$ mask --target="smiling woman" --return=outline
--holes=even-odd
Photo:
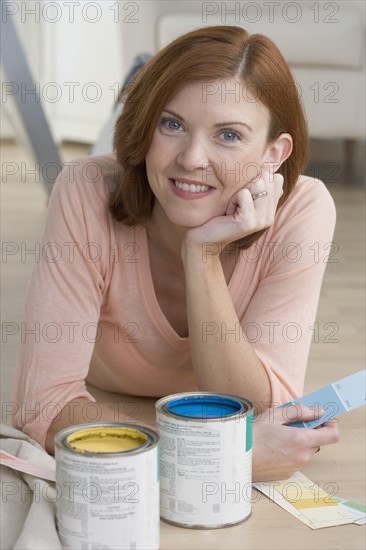
[[[59,339],[28,339],[22,344],[14,389],[14,400],[27,406],[25,417],[20,406],[14,422],[53,453],[55,432],[70,425],[85,422],[83,406],[95,400],[85,387],[85,380],[103,389],[124,394],[159,397],[178,392],[202,390],[242,396],[252,401],[257,413],[301,395],[326,258],[313,258],[314,245],[325,254],[334,230],[335,212],[331,197],[322,182],[301,175],[307,156],[306,124],[291,73],[276,46],[263,35],[251,35],[237,27],[220,26],[203,28],[178,38],[148,62],[126,91],[123,111],[116,125],[113,155],[79,159],[63,170],[54,188],[41,243],[69,244],[69,257],[64,255],[56,262],[40,262],[34,269],[24,316],[25,325],[66,327]],[[313,431],[287,427],[279,409],[273,416],[259,415],[254,428],[254,480],[286,478],[308,461],[321,445],[338,441],[337,424],[327,424]],[[101,421],[117,420],[105,405],[96,403]],[[300,410],[298,420],[312,418],[322,411]],[[98,251],[97,256],[85,257],[85,248]]]

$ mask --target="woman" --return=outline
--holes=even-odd
[[[86,389],[84,379],[103,389],[130,395],[159,396],[198,389],[244,396],[253,402],[258,416],[254,431],[254,480],[286,478],[308,461],[321,445],[338,441],[338,431],[334,422],[314,431],[287,427],[282,409],[276,410],[273,417],[262,412],[302,394],[309,345],[325,265],[322,258],[314,263],[313,248],[331,241],[335,220],[334,204],[323,183],[300,175],[308,158],[306,124],[290,71],[274,43],[260,35],[249,36],[242,28],[224,26],[199,29],[172,42],[147,64],[127,92],[124,109],[116,125],[113,155],[82,159],[65,168],[53,191],[41,248],[48,252],[34,270],[25,313],[25,324],[40,323],[40,341],[28,338],[22,346],[15,384],[15,400],[34,412],[25,417],[19,411],[14,422],[53,453],[53,435],[64,426],[87,421],[82,408],[94,399]],[[111,409],[99,403],[100,420],[111,420]],[[315,412],[302,408],[297,419],[313,417]]]

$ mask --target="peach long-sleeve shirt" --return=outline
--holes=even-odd
[[[114,220],[108,212],[108,195],[115,188],[118,172],[114,155],[78,159],[64,169],[54,186],[42,235],[40,261],[36,263],[28,291],[22,327],[22,342],[14,380],[13,399],[18,405],[13,424],[44,445],[49,424],[67,402],[82,397],[95,401],[85,387],[85,380],[100,388],[125,394],[160,397],[172,393],[197,390],[197,386],[191,362],[189,338],[181,338],[170,325],[159,306],[155,293],[150,269],[147,236],[144,226],[130,227]],[[209,343],[213,333],[219,331],[228,343],[246,336],[265,368],[270,382],[273,404],[279,404],[301,395],[321,285],[327,259],[335,259],[332,239],[335,222],[334,202],[322,181],[301,175],[290,198],[278,211],[274,222],[254,245],[241,252],[228,286],[240,323],[234,327],[218,326],[208,323],[202,329],[202,337]]]

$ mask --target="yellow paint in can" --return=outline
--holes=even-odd
[[[145,434],[140,431],[128,428],[111,427],[105,428],[89,428],[80,430],[73,433],[67,437],[67,444],[74,450],[81,453],[85,452],[100,453],[105,453],[124,452],[136,449],[147,444],[147,438]]]

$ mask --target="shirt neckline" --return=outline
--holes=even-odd
[[[135,227],[135,241],[137,245],[138,255],[139,259],[137,265],[138,283],[144,306],[151,320],[167,342],[174,347],[180,349],[188,347],[190,339],[189,337],[181,337],[174,329],[169,322],[161,308],[156,295],[152,277],[146,228],[140,224]],[[228,288],[234,302],[237,287],[236,282],[239,276],[238,260],[228,283]]]

